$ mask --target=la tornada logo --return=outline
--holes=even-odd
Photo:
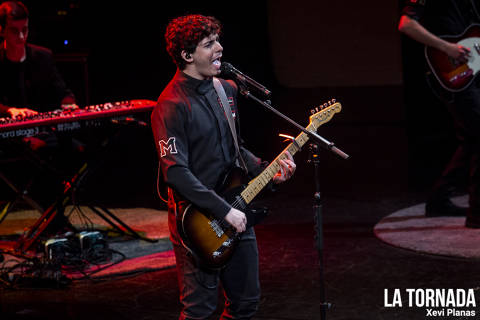
[[[476,313],[476,302],[474,289],[412,289],[414,288],[400,289],[384,289],[384,307],[389,308],[425,308],[426,317],[475,317]]]

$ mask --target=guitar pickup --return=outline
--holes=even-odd
[[[224,233],[224,232],[220,225],[219,225],[217,220],[211,220],[213,221],[209,221],[208,223],[212,229],[216,234],[218,238],[222,237]]]
[[[228,239],[222,243],[222,246],[225,247],[230,247],[232,244],[232,239],[228,238],[230,239]]]

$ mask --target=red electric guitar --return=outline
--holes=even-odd
[[[463,90],[469,86],[477,75],[480,69],[480,25],[475,24],[470,26],[460,35],[448,36],[440,36],[440,38],[450,42],[459,44],[470,49],[470,57],[466,63],[462,63],[450,57],[440,50],[427,46],[425,48],[425,56],[430,68],[442,87],[451,92],[458,92]]]

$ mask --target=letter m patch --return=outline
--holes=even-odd
[[[172,154],[176,154],[177,152],[175,141],[175,137],[170,137],[165,143],[164,139],[159,141],[160,155],[162,157],[166,156],[168,152]]]

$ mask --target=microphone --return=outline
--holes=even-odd
[[[222,62],[221,65],[221,72],[225,75],[230,75],[232,76],[241,83],[245,85],[248,85],[255,88],[267,97],[271,95],[271,91],[270,91],[262,85],[246,75],[245,75],[240,71],[238,70],[229,63],[227,62]]]

